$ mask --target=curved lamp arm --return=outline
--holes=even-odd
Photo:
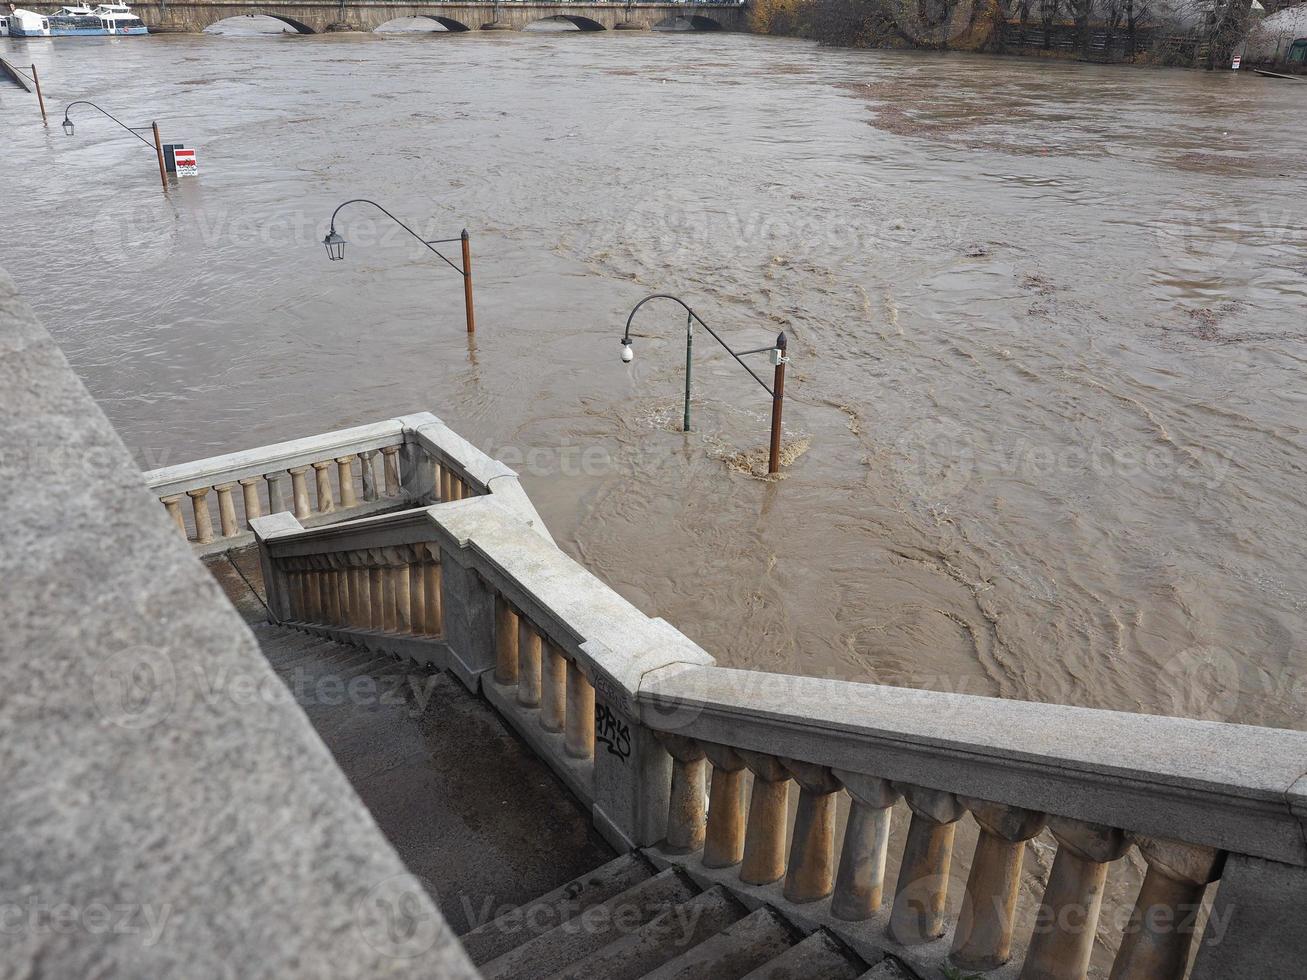
[[[69,112],[74,106],[83,105],[92,107],[140,140],[153,150],[155,146],[151,141],[146,139],[131,127],[127,126],[111,114],[99,106],[89,101],[75,101],[66,106],[65,113],[64,125],[71,125]]]
[[[773,349],[768,347],[750,351],[736,352],[687,304],[677,296],[669,294],[652,294],[639,301],[629,314],[621,344],[625,346],[631,345],[630,326],[637,311],[647,303],[657,299],[669,299],[681,305],[692,320],[698,322],[770,395],[774,395],[772,387],[767,384],[743,361],[741,356]]]
[[[338,206],[332,214],[330,226],[329,237],[336,235],[335,222],[337,216],[342,209],[351,204],[360,203],[370,205],[383,213],[440,258],[448,265],[462,276],[466,277],[468,273],[458,266],[436,249],[433,245],[458,241],[462,239],[453,239],[430,241],[425,240],[415,231],[383,207],[375,202],[368,199],[351,199]]]

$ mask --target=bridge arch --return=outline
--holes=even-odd
[[[430,14],[416,14],[409,16],[392,18],[374,28],[374,32],[384,32],[383,29],[390,25],[406,21],[423,20],[431,21],[443,27],[446,32],[455,33],[467,32],[471,30],[470,26],[452,18]]]
[[[247,13],[218,17],[203,27],[202,31],[206,32],[221,24],[231,22],[239,22],[250,18],[262,17],[282,22],[293,29],[295,33],[310,35],[317,33],[307,25],[299,21],[281,14],[276,14],[259,10],[255,10]]]
[[[570,23],[583,32],[603,31],[607,28],[598,21],[581,15],[563,14],[557,14],[533,19],[524,26],[528,28],[536,24],[556,23],[561,21]]]
[[[689,24],[689,30],[696,31],[717,31],[724,30],[723,25],[715,19],[701,14],[678,13],[667,17],[653,25],[653,29],[667,31],[676,30],[678,24]]]

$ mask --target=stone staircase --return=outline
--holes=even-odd
[[[760,980],[906,980],[917,976],[889,957],[872,966],[825,930],[805,931],[765,904],[751,909],[720,885],[703,888],[677,867],[660,870],[641,852],[635,850],[461,936],[465,950],[488,980]]]

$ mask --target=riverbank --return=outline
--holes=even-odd
[[[1091,0],[1059,11],[1056,1],[1050,6],[1004,0],[753,0],[749,7],[749,28],[759,34],[804,38],[834,47],[939,50],[994,54],[1010,54],[1059,60],[1181,67],[1226,68],[1249,28],[1247,0],[1238,8],[1235,0],[1216,1],[1213,26],[1199,27],[1190,7],[1177,3],[1135,4],[1109,0]]]

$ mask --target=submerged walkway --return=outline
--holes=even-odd
[[[486,701],[472,695],[452,676],[263,621],[257,558],[248,552],[208,565],[252,627],[269,662],[298,703],[409,870],[424,881],[455,932],[463,933],[612,859],[613,852],[593,828],[590,818],[541,760],[506,727]]]

